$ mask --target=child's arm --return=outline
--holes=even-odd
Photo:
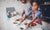
[[[28,18],[32,17],[32,13],[29,17],[28,15]]]
[[[28,14],[23,17],[23,20],[20,21],[23,22],[27,17],[31,16],[32,12],[31,10]]]
[[[40,12],[39,10],[35,15],[35,16],[31,22],[28,24],[30,24],[35,21],[37,17],[39,17],[41,13]]]
[[[28,22],[26,29],[28,29],[29,25],[33,23],[33,20],[34,22],[37,17],[36,15],[29,24]]]
[[[35,16],[29,24],[33,23],[37,18],[37,16]]]
[[[26,28],[28,28],[30,24],[34,22],[40,15],[42,13],[38,12],[37,12],[35,16],[30,23],[29,22]]]
[[[23,9],[22,15],[22,17],[25,12],[25,9]]]

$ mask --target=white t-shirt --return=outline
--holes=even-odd
[[[29,9],[31,5],[30,2],[26,3],[27,4],[23,4],[23,3],[19,1],[17,4],[17,9],[16,7],[17,10],[16,11],[21,15],[23,13],[23,9],[25,9],[25,14],[27,14],[29,10],[27,9]],[[19,4],[18,5],[18,3],[19,3]]]
[[[25,16],[28,12],[29,13],[30,10],[28,9],[32,6],[31,5],[29,2],[25,4],[24,6],[25,12]]]

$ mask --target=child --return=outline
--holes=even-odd
[[[20,0],[22,1],[24,5],[23,4],[23,8],[22,17],[25,13],[25,16],[30,10],[31,5],[29,1],[27,0]]]
[[[40,2],[34,1],[32,5],[33,5],[32,9],[34,9],[28,14],[32,13],[32,16],[33,18],[31,22],[27,24],[27,29],[31,23],[36,23],[40,24],[41,22],[40,17],[41,13],[38,9],[39,7],[39,3]],[[28,15],[27,14],[27,16],[28,16]]]

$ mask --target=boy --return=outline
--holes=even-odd
[[[22,17],[25,13],[25,16],[30,10],[31,5],[29,1],[27,0],[22,0],[22,2],[25,2],[23,6],[23,8]]]

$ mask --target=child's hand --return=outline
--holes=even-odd
[[[24,23],[24,25],[27,25],[29,23]]]
[[[30,25],[28,24],[27,23],[26,29],[28,29]]]
[[[19,19],[16,20],[18,21],[23,20],[21,19],[23,18],[19,18]]]
[[[20,23],[21,23],[25,20],[21,20]]]
[[[18,25],[20,25],[23,21],[24,20],[21,20]]]
[[[20,15],[23,16],[23,15],[24,14]]]

